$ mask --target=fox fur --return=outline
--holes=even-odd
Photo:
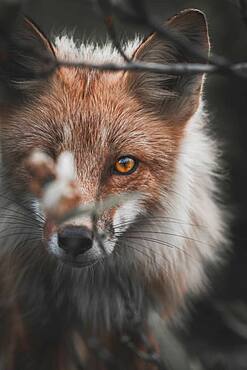
[[[27,40],[34,49],[21,53],[10,48],[7,55],[9,60],[1,65],[1,83],[6,99],[2,99],[0,119],[1,123],[2,180],[1,189],[1,256],[0,260],[1,304],[0,310],[6,319],[0,337],[0,353],[6,369],[64,369],[68,363],[74,369],[68,359],[67,340],[79,331],[86,337],[96,335],[109,344],[113,335],[130,330],[132,325],[129,313],[132,308],[134,319],[145,323],[153,311],[166,321],[174,318],[187,299],[203,292],[208,285],[207,266],[220,264],[226,241],[226,225],[224,212],[220,206],[216,177],[219,163],[217,142],[210,136],[203,97],[204,76],[191,74],[178,76],[147,72],[105,72],[74,67],[59,67],[47,78],[43,79],[38,76],[43,67],[33,50],[37,50],[48,58],[76,62],[84,61],[96,63],[123,63],[122,58],[111,45],[82,44],[78,46],[73,39],[65,35],[56,38],[53,44],[29,21],[22,21],[12,39]],[[76,175],[81,187],[81,205],[124,192],[138,192],[135,198],[104,212],[97,221],[98,228],[106,233],[105,247],[108,256],[94,265],[79,269],[63,264],[51,252],[49,243],[44,238],[45,220],[38,201],[28,191],[27,183],[30,179],[23,166],[23,159],[36,147],[55,158],[65,150],[75,155]],[[160,63],[197,62],[198,58],[154,34],[142,41],[138,38],[124,45],[124,53],[135,60]],[[208,54],[209,43],[206,19],[199,10],[187,10],[168,20],[167,26]],[[136,172],[128,176],[110,176],[106,169],[121,155],[132,155],[141,161]],[[72,221],[78,226],[86,221],[82,218]]]

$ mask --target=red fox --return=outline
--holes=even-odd
[[[165,320],[174,318],[188,297],[199,294],[207,285],[206,267],[210,264],[219,264],[225,243],[225,215],[218,202],[215,176],[218,166],[217,142],[209,136],[203,100],[204,75],[190,74],[180,76],[149,72],[120,71],[116,72],[99,71],[88,68],[58,67],[47,79],[40,75],[45,63],[38,55],[46,56],[47,64],[51,60],[106,62],[123,63],[122,58],[110,44],[100,46],[93,44],[76,45],[72,38],[65,35],[57,37],[52,44],[31,21],[21,19],[11,35],[5,56],[0,57],[0,82],[4,97],[1,102],[1,145],[3,173],[1,188],[1,256],[0,263],[1,303],[0,310],[6,318],[0,337],[0,350],[6,369],[64,369],[67,355],[63,350],[69,335],[77,330],[105,337],[131,329],[132,324],[126,299],[140,321],[146,322],[153,311]],[[63,224],[55,231],[43,213],[38,200],[29,192],[30,175],[26,172],[23,162],[33,149],[38,149],[56,160],[65,150],[73,154],[77,181],[80,187],[80,204],[87,205],[123,193],[134,193],[136,196],[106,210],[95,219],[105,253],[101,249],[90,220],[84,217],[76,217]],[[197,62],[198,58],[154,33],[142,41],[138,38],[125,44],[124,51],[133,60],[163,64],[181,62]],[[209,53],[209,40],[205,16],[199,10],[185,10],[169,20],[167,26],[205,53]],[[15,48],[13,40],[21,45],[27,43],[30,47],[21,49]]]

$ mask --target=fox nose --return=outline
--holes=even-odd
[[[83,254],[92,248],[93,242],[93,237],[92,233],[88,228],[80,226],[75,226],[69,225],[58,231],[58,246],[62,249],[68,254],[75,258]]]

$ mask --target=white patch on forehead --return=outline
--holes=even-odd
[[[58,58],[69,61],[73,61],[77,62],[82,61],[90,63],[104,63],[108,62],[121,63],[122,59],[117,50],[113,47],[111,43],[107,43],[101,46],[101,45],[94,43],[84,43],[80,45],[76,44],[73,38],[67,35],[56,37],[55,42],[56,50]],[[141,38],[137,37],[133,40],[122,45],[122,48],[127,56],[131,57],[141,42]]]
[[[114,231],[120,233],[124,232],[134,221],[136,219],[137,215],[141,213],[142,212],[142,208],[140,203],[140,199],[137,199],[133,200],[129,200],[127,201],[119,207],[116,211],[113,219],[113,223]]]

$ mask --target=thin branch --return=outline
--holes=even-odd
[[[148,363],[150,363],[157,367],[160,370],[168,370],[162,362],[157,352],[152,349],[151,349],[150,345],[146,346],[149,347],[146,351],[142,350],[139,349],[127,334],[121,337],[121,342],[125,345],[140,359]],[[147,342],[147,337],[146,340]]]
[[[121,44],[118,40],[117,36],[113,22],[113,17],[109,16],[105,18],[105,22],[108,32],[109,35],[112,41],[114,46],[115,46],[119,53],[122,57],[126,63],[131,63],[131,61],[122,49]]]
[[[113,43],[125,62],[121,64],[109,63],[98,64],[85,62],[73,63],[75,62],[65,62],[62,60],[57,61],[57,67],[70,67],[95,69],[101,71],[126,71],[143,72],[147,71],[155,73],[162,73],[178,75],[209,73],[214,73],[240,76],[246,78],[247,74],[247,63],[231,63],[223,57],[214,55],[209,57],[204,51],[197,48],[186,38],[181,38],[181,35],[165,26],[160,26],[154,20],[152,16],[148,15],[141,0],[115,1],[111,0],[98,0],[98,4],[103,14],[108,33]],[[191,55],[206,63],[183,63],[165,64],[138,62],[138,61],[133,62],[127,57],[120,44],[117,37],[112,18],[113,14],[121,20],[146,26],[153,31],[157,32],[161,37],[174,43],[178,46],[183,48]],[[243,2],[246,0],[238,0]]]
[[[187,39],[179,37],[179,34],[165,27],[161,27],[154,22],[151,17],[147,17],[145,9],[140,14],[136,14],[137,10],[142,6],[139,0],[128,0],[132,5],[131,9],[125,1],[114,2],[111,0],[104,1],[98,0],[99,5],[105,20],[108,32],[114,45],[122,56],[125,62],[117,64],[112,62],[99,64],[84,61],[78,62],[70,62],[62,60],[57,60],[43,55],[38,50],[31,48],[28,44],[16,43],[18,48],[26,52],[32,51],[33,55],[40,59],[44,66],[43,71],[39,71],[31,77],[34,79],[43,79],[48,77],[54,72],[56,68],[64,67],[73,68],[84,68],[93,69],[101,71],[113,71],[111,72],[124,71],[143,72],[148,71],[154,73],[163,73],[176,75],[195,74],[199,74],[206,73],[211,74],[215,73],[227,75],[235,75],[243,77],[247,77],[247,62],[239,63],[230,63],[223,58],[218,56],[211,57],[210,59],[200,50],[194,47]],[[115,29],[113,25],[112,11],[122,20],[126,20],[130,22],[138,21],[141,25],[145,24],[157,32],[163,37],[181,46],[190,53],[209,63],[176,63],[166,64],[148,63],[136,61],[131,61],[125,54],[117,38]]]
[[[118,51],[121,56],[126,63],[130,63],[131,61],[127,56],[123,50],[117,36],[117,33],[115,29],[113,21],[113,17],[112,15],[108,13],[108,7],[105,6],[106,2],[103,0],[98,0],[98,5],[100,9],[103,16],[104,22],[106,26],[108,33],[109,36],[113,44]]]
[[[119,64],[113,63],[104,63],[100,64],[85,62],[69,62],[61,60],[57,60],[57,67],[80,68],[84,68],[93,69],[101,71],[110,71],[115,72],[120,71],[124,71],[143,72],[148,71],[154,73],[164,73],[177,75],[209,73],[213,74],[217,73],[221,74],[234,73],[238,74],[240,72],[242,77],[247,77],[247,62],[229,64],[228,66],[223,68],[218,66],[209,64],[191,63],[180,63],[160,64],[156,63],[136,62]],[[246,73],[246,76],[243,75]]]
[[[195,47],[189,40],[185,38],[181,38],[180,33],[170,29],[164,25],[160,26],[154,19],[152,15],[148,15],[143,5],[143,2],[139,0],[129,0],[131,7],[127,5],[126,1],[117,1],[108,0],[108,4],[110,2],[112,10],[119,18],[121,20],[133,24],[137,24],[148,27],[152,32],[157,32],[160,36],[169,41],[180,47],[184,48],[189,54],[194,56],[198,58],[202,61],[212,64],[222,68],[228,67],[229,63],[224,57],[213,55],[209,57],[207,53],[200,49]]]

